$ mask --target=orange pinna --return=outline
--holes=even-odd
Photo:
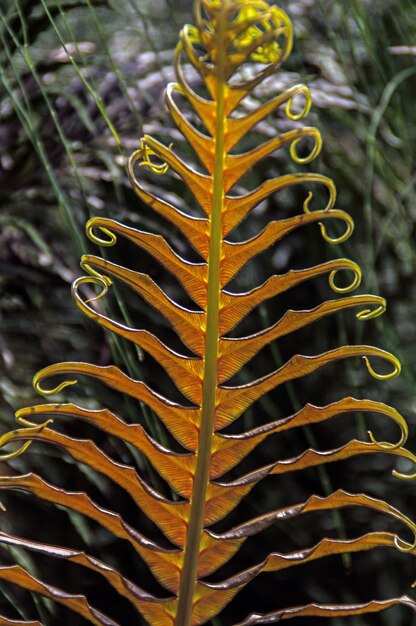
[[[43,544],[1,533],[0,541],[81,565],[99,574],[152,626],[198,626],[217,616],[233,597],[262,572],[274,572],[328,556],[391,547],[416,555],[416,547],[391,532],[372,532],[350,539],[322,538],[316,545],[288,553],[271,552],[263,561],[218,583],[207,578],[230,560],[246,540],[272,524],[316,511],[336,511],[344,507],[366,507],[396,520],[416,534],[416,526],[407,516],[380,499],[339,490],[324,497],[312,495],[306,501],[274,510],[221,532],[212,530],[262,479],[365,454],[391,454],[415,462],[415,456],[403,447],[407,436],[407,423],[395,409],[375,400],[346,397],[322,406],[305,405],[295,414],[234,435],[223,431],[269,391],[348,357],[362,357],[370,375],[381,380],[398,375],[401,366],[394,356],[378,348],[364,345],[343,346],[312,356],[296,354],[274,372],[236,387],[227,382],[267,344],[334,313],[357,307],[360,320],[371,319],[385,311],[385,300],[379,296],[347,294],[358,286],[362,275],[356,263],[344,258],[270,277],[247,293],[233,293],[226,286],[250,260],[302,225],[318,222],[323,239],[332,243],[346,241],[354,228],[349,214],[335,208],[336,192],[331,178],[315,173],[286,174],[266,181],[256,189],[239,196],[233,187],[258,161],[287,146],[294,163],[310,163],[321,150],[321,134],[313,126],[292,129],[243,154],[234,149],[254,126],[282,106],[288,119],[297,122],[307,115],[312,101],[307,86],[296,85],[246,115],[238,109],[241,102],[290,55],[292,44],[292,26],[284,11],[261,0],[197,0],[195,6],[196,26],[183,28],[175,59],[177,83],[167,86],[167,103],[174,122],[199,157],[203,171],[197,171],[166,146],[146,135],[128,163],[130,178],[137,195],[161,216],[172,223],[198,253],[201,261],[192,263],[180,257],[162,236],[137,230],[107,218],[92,218],[87,225],[88,238],[99,245],[112,246],[120,236],[151,255],[179,281],[196,306],[193,310],[179,306],[147,275],[89,254],[81,259],[87,275],[75,281],[72,295],[81,310],[100,325],[140,347],[163,367],[184,398],[184,405],[171,401],[141,381],[132,379],[117,367],[74,362],[51,365],[37,374],[34,387],[43,395],[53,395],[76,383],[76,379],[65,380],[54,388],[44,388],[44,381],[55,375],[86,375],[148,406],[182,448],[180,453],[168,449],[152,438],[140,424],[129,424],[107,409],[82,408],[74,404],[46,404],[20,410],[16,416],[22,427],[2,437],[2,443],[22,442],[20,448],[3,459],[24,451],[33,440],[48,443],[67,452],[74,460],[108,477],[131,496],[138,508],[157,525],[172,547],[162,547],[127,523],[120,512],[102,508],[85,493],[66,492],[33,474],[0,478],[1,489],[19,489],[87,517],[130,545],[169,594],[162,599],[148,593],[103,561],[80,551]],[[370,441],[353,440],[338,448],[321,451],[309,449],[294,458],[283,458],[226,483],[220,478],[246,458],[262,441],[277,433],[325,421],[353,412],[373,413],[389,418],[399,426],[401,435],[397,443],[379,442],[369,432]],[[167,319],[185,348],[180,355],[147,330],[128,327],[104,315],[79,292],[83,283],[99,285],[103,297],[115,279],[125,284]],[[304,282],[327,273],[332,290],[342,295],[308,310],[288,310],[274,325],[250,336],[234,338],[229,334],[257,305]],[[114,461],[90,440],[75,439],[52,429],[50,420],[62,416],[77,418],[126,443],[145,456],[178,497],[170,501],[155,490],[133,468]],[[301,215],[270,222],[260,233],[247,241],[233,242],[226,238],[259,202],[277,192],[298,185],[324,186],[329,196],[325,207],[311,211],[312,192],[308,192]],[[406,596],[351,605],[301,604],[266,614],[252,613],[240,626],[275,622],[301,616],[330,617],[379,612],[401,603],[416,611],[416,602]],[[85,596],[70,594],[36,578],[19,565],[0,568],[0,579],[55,600],[97,626],[116,625],[115,621],[91,606]],[[161,175],[171,168],[184,183],[203,216],[187,214],[156,195],[140,182],[137,165]],[[200,78],[204,96],[191,89],[183,63],[184,56]],[[185,98],[201,122],[202,133],[182,111],[178,101]],[[331,239],[326,228],[330,220],[339,220],[345,225],[344,235]],[[336,274],[342,271],[352,272],[354,277],[349,287],[337,287]],[[373,359],[385,360],[392,368],[391,374],[377,374]],[[305,140],[309,153],[298,156],[299,143]],[[38,624],[2,618],[3,624]],[[251,62],[257,73],[244,67]]]

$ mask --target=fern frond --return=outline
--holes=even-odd
[[[279,419],[270,414],[268,423],[234,434],[223,431],[268,392],[348,358],[361,358],[373,379],[390,379],[401,373],[398,358],[383,349],[366,345],[342,345],[312,356],[300,353],[293,338],[294,353],[279,369],[239,385],[229,383],[265,346],[338,312],[358,308],[357,319],[371,320],[386,311],[385,299],[374,295],[348,295],[361,284],[361,270],[355,262],[342,258],[272,276],[246,293],[234,293],[228,285],[249,261],[302,226],[318,223],[324,241],[337,244],[349,238],[354,228],[350,215],[336,208],[336,190],[332,179],[315,172],[283,174],[242,195],[238,183],[257,163],[279,150],[288,150],[295,165],[308,164],[319,154],[323,142],[317,128],[299,126],[246,152],[234,151],[254,126],[284,104],[287,118],[297,123],[308,114],[312,99],[305,85],[294,86],[246,116],[239,115],[238,104],[285,61],[292,48],[292,26],[284,11],[261,0],[196,0],[195,11],[196,27],[185,26],[175,55],[176,83],[169,86],[165,97],[173,120],[197,155],[203,172],[185,161],[175,150],[146,135],[130,159],[128,172],[137,196],[177,228],[201,259],[195,263],[181,257],[161,235],[140,231],[108,218],[94,217],[87,224],[87,237],[99,246],[115,246],[121,237],[147,253],[179,282],[196,307],[191,310],[174,301],[149,275],[90,254],[82,257],[81,265],[87,274],[73,283],[74,302],[87,317],[148,353],[168,375],[182,400],[171,401],[156,382],[153,387],[124,373],[119,367],[74,362],[51,364],[35,375],[35,389],[45,396],[54,395],[77,383],[77,376],[86,376],[148,406],[169,431],[181,449],[176,451],[155,441],[140,424],[128,424],[106,407],[93,410],[70,402],[39,405],[18,411],[19,428],[1,437],[0,445],[15,443],[21,447],[4,458],[21,453],[34,441],[61,449],[75,461],[105,476],[130,496],[138,511],[155,524],[170,546],[160,545],[127,522],[122,511],[105,509],[84,492],[66,491],[33,474],[0,478],[0,489],[19,490],[83,515],[131,546],[169,595],[163,598],[150,594],[105,563],[86,553],[0,534],[0,542],[78,564],[99,574],[153,626],[199,626],[214,617],[249,583],[260,574],[279,571],[330,556],[390,547],[416,556],[416,525],[411,519],[386,502],[363,493],[352,493],[339,489],[322,497],[314,494],[301,503],[279,507],[218,533],[212,526],[229,515],[261,480],[362,455],[387,454],[415,463],[416,457],[404,447],[408,434],[407,422],[394,408],[375,400],[346,397],[320,407],[307,403],[295,414]],[[233,558],[245,541],[275,524],[317,512],[335,512],[347,507],[370,510],[404,526],[412,539],[384,530],[346,539],[321,538],[315,545],[290,552],[272,552],[260,562],[215,584],[207,579]],[[277,459],[227,482],[220,480],[268,437],[308,425],[328,422],[358,411],[390,419],[401,431],[395,442],[382,441],[369,431],[369,441],[353,440],[326,450],[310,448],[293,457]],[[260,304],[298,285],[325,275],[332,290],[340,296],[305,310],[288,309],[276,323],[254,334],[237,338],[228,335]],[[129,327],[105,315],[94,302],[105,295],[114,280],[124,285],[167,320],[184,352],[174,350],[147,329]],[[131,446],[145,457],[178,497],[174,500],[161,495],[134,467],[115,461],[91,440],[66,436],[50,426],[62,417],[81,421]],[[279,191],[302,187],[306,192],[301,214],[271,221],[260,233],[245,241],[231,241],[226,238],[258,204]],[[347,606],[311,604],[251,615],[238,626],[248,626],[300,617],[338,617],[383,611],[399,603],[416,611],[416,602],[406,595],[402,597]],[[0,567],[0,579],[55,600],[99,626],[117,624],[89,605],[86,597],[68,594],[36,578],[20,566]],[[163,176],[170,168],[184,184],[193,205],[188,215],[148,190],[142,171]],[[182,56],[194,67],[208,96],[202,96],[189,86],[182,65]],[[178,105],[178,98],[187,100],[205,131],[196,128]],[[325,205],[311,210],[312,189],[323,189],[328,197]],[[328,220],[342,221],[344,234],[332,238],[327,231]],[[244,65],[254,61],[262,67],[254,78],[245,78]],[[97,285],[101,292],[94,298],[84,299],[83,285]],[[341,271],[352,277],[349,284],[340,288],[336,278]],[[373,361],[385,362],[390,371],[378,373]],[[56,376],[65,378],[53,387],[43,385]],[[292,111],[299,98],[303,101],[300,113]],[[204,217],[190,215],[195,207]],[[301,141],[307,152],[299,152]]]

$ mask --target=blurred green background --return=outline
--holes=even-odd
[[[170,121],[164,103],[164,88],[174,77],[171,63],[178,30],[193,18],[190,0],[0,0],[0,410],[2,431],[11,429],[16,408],[38,402],[30,384],[36,370],[59,360],[83,360],[104,365],[113,362],[173,398],[174,391],[154,363],[125,342],[110,337],[80,315],[70,297],[70,283],[80,274],[79,257],[83,252],[100,253],[84,236],[84,224],[91,215],[107,216],[142,229],[165,234],[178,253],[191,255],[178,233],[139,202],[129,186],[124,165],[144,132],[153,134],[192,160],[193,156]],[[329,247],[322,239],[315,225],[298,232],[252,262],[233,282],[232,288],[246,290],[271,274],[308,266],[336,256],[348,256],[362,265],[364,279],[358,293],[374,292],[388,298],[388,311],[374,322],[360,322],[351,314],[324,321],[266,350],[240,375],[244,381],[272,370],[294,353],[315,354],[345,342],[373,343],[396,354],[403,364],[402,377],[386,384],[371,380],[359,362],[350,362],[274,393],[244,416],[236,430],[292,413],[309,401],[323,405],[344,393],[359,397],[368,396],[396,406],[410,422],[409,448],[415,451],[416,309],[416,168],[416,2],[412,0],[283,0],[279,3],[294,20],[295,50],[283,69],[256,92],[248,105],[252,107],[299,81],[309,84],[314,103],[307,124],[319,126],[324,138],[323,153],[307,170],[330,175],[338,187],[337,206],[353,214],[357,230],[345,245]],[[379,551],[347,559],[329,559],[292,572],[259,577],[213,624],[230,624],[254,610],[265,611],[300,602],[353,602],[408,593],[416,574],[412,557]],[[358,458],[316,471],[265,480],[221,527],[276,507],[340,487],[384,498],[411,516],[416,517],[415,484],[399,482],[391,476],[392,460],[383,456],[369,460]],[[84,519],[47,506],[24,495],[3,496],[9,512],[1,514],[1,528],[28,537],[85,549],[118,567],[144,587],[156,592],[160,589],[127,548]],[[218,574],[218,580],[259,560],[272,550],[287,550],[314,544],[323,532],[333,536],[351,536],[377,528],[393,529],[392,523],[362,512],[350,511],[334,517],[325,514],[270,529],[244,547],[241,556]],[[152,537],[153,524],[137,517],[131,503],[113,485],[53,450],[34,444],[26,455],[2,467],[2,473],[35,471],[61,487],[89,490],[100,503],[108,501],[126,512],[126,518]],[[354,437],[366,438],[370,426],[379,437],[393,440],[397,433],[386,424],[351,415],[335,423],[282,436],[261,446],[235,474],[302,451],[307,446],[333,448]],[[68,590],[79,591],[80,583],[93,602],[125,625],[138,623],[131,610],[88,574],[15,550],[2,549],[2,563],[21,562],[33,573]],[[292,290],[285,300],[274,299],[250,315],[239,334],[250,334],[273,323],[288,308],[310,308],[332,294],[323,279]],[[64,610],[5,585],[0,592],[0,611],[15,618],[40,619],[45,626],[84,624]],[[144,408],[84,380],[70,396],[92,407],[108,406],[130,421],[142,421],[158,440],[169,443],[169,436]],[[117,285],[101,305],[108,316],[157,331],[162,338],[170,336],[164,320]],[[305,193],[298,190],[262,204],[238,231],[238,237],[250,237],[273,217],[297,214]],[[127,266],[148,272],[178,301],[187,304],[183,295],[148,255],[121,245],[100,252]],[[126,463],[137,463],[146,479],[168,495],[145,461],[117,442],[105,440],[84,426],[65,424],[65,432],[95,439],[108,454]],[[252,171],[244,182],[249,189],[272,176],[299,170],[284,151]],[[349,622],[353,626],[411,626],[411,615],[399,607],[379,616],[325,622],[334,626]],[[277,114],[256,126],[252,146],[294,125]],[[179,206],[187,204],[177,180],[168,174],[148,182]]]

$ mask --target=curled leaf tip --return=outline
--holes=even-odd
[[[85,303],[96,301],[105,296],[108,291],[108,289],[112,284],[112,280],[107,276],[100,273],[93,268],[88,261],[88,257],[84,256],[81,260],[80,267],[90,275],[82,277],[75,280],[72,286],[72,293],[77,301],[81,300],[78,291],[80,284],[94,284],[100,287],[101,291],[97,295],[86,300]]]
[[[350,292],[356,289],[360,285],[362,276],[361,268],[355,263],[351,262],[349,267],[347,269],[352,271],[354,273],[354,277],[351,283],[344,287],[340,287],[335,284],[335,277],[337,273],[342,270],[335,270],[330,273],[328,281],[331,288],[334,292],[339,293],[345,293]]]
[[[328,190],[329,194],[329,198],[327,203],[323,210],[324,211],[330,211],[334,207],[337,195],[335,185],[332,179],[327,178],[324,183]],[[303,211],[307,214],[311,213],[310,204],[314,195],[312,191],[309,191],[307,196],[303,203]],[[331,242],[330,237],[327,241]],[[321,231],[323,227],[321,224]],[[345,221],[349,221],[347,218]],[[345,233],[344,235],[341,237],[345,237]]]
[[[393,470],[392,473],[393,476],[400,479],[407,480],[416,480],[416,473],[410,474],[405,474],[400,472],[396,470]]]
[[[347,214],[343,215],[343,219],[346,224],[346,228],[345,232],[341,235],[337,237],[332,237],[328,234],[325,226],[322,222],[318,222],[321,231],[321,235],[326,242],[332,244],[338,244],[343,243],[349,239],[352,234],[354,230],[354,223],[351,217]]]
[[[305,85],[297,85],[297,93],[289,98],[286,105],[285,113],[288,118],[293,121],[298,121],[309,114],[312,103],[312,99],[309,88]],[[294,113],[292,110],[294,103],[296,95],[300,95],[301,93],[304,98],[304,101],[302,109],[299,113]]]
[[[396,443],[384,442],[380,442],[374,437],[373,433],[369,429],[368,434],[371,442],[379,448],[383,450],[388,450],[392,451],[400,448],[406,443],[408,436],[408,430],[407,423],[403,419],[399,424],[401,432],[400,438]]]
[[[201,43],[201,39],[199,29],[193,25],[189,24],[188,24],[183,27],[183,28],[181,32],[181,35],[188,43],[195,44]]]
[[[24,408],[17,410],[15,413],[15,418],[18,423],[28,427],[36,426],[36,424],[25,419],[25,418],[30,410],[31,409]],[[52,419],[48,420],[49,423],[53,421]]]
[[[82,300],[78,292],[79,286],[82,284],[93,284],[98,286],[102,289],[97,295],[88,299],[84,301],[84,304],[87,304],[91,302],[97,301],[106,295],[108,291],[108,287],[113,283],[108,277],[96,274],[98,275],[87,276],[81,277],[74,281],[72,287],[72,291],[76,300],[78,301]]]
[[[50,424],[54,420],[48,419],[40,424],[36,424],[20,418],[16,415],[17,421],[25,426],[25,428],[7,432],[0,437],[0,449],[1,449],[8,444],[14,442],[19,436],[23,435],[27,437],[40,432]],[[29,447],[33,441],[30,439],[24,443],[17,449],[8,453],[0,454],[0,461],[7,461],[16,458],[25,452]]]
[[[87,222],[86,227],[86,233],[89,239],[94,243],[104,246],[111,246],[115,244],[117,240],[116,235],[108,229],[104,227],[96,225],[97,221],[95,218],[93,218]],[[104,239],[95,234],[94,229],[95,227],[102,233],[109,237],[108,239]]]
[[[96,284],[104,283],[108,287],[113,284],[111,279],[107,276],[100,273],[94,269],[88,261],[88,256],[84,255],[81,259],[80,265],[83,270],[90,275],[87,277],[81,277],[88,279],[93,278],[97,279],[101,282]]]
[[[140,153],[141,160],[138,163],[139,166],[146,167],[150,169],[154,174],[161,175],[165,174],[169,168],[168,164],[164,162],[159,163],[155,163],[151,158],[153,156],[157,156],[156,152],[148,145],[145,138],[142,138],[140,144],[141,144]]]
[[[309,163],[317,157],[321,151],[322,147],[322,137],[320,133],[317,129],[313,129],[312,134],[314,144],[312,148],[306,156],[304,157],[299,156],[297,152],[297,146],[302,142],[303,137],[299,137],[292,142],[290,146],[290,155],[292,159],[295,163],[301,164],[305,164]]]
[[[305,200],[304,199],[303,207],[304,213],[310,213],[311,211],[311,209],[309,207],[311,201],[313,197],[313,192],[309,191],[307,196]]]
[[[54,419],[50,418],[39,424],[30,421],[21,416],[21,412],[19,410],[15,415],[16,421],[20,424],[24,426],[27,430],[31,429],[33,433],[34,432],[39,432],[41,431],[52,423]]]
[[[416,549],[416,526],[412,523],[411,529],[413,533],[414,537],[413,538],[413,542],[409,543],[403,540],[399,537],[395,535],[394,542],[394,543],[397,549],[402,552],[406,553],[410,553],[415,551]]]
[[[386,301],[383,297],[379,306],[374,309],[366,309],[357,313],[356,317],[361,320],[367,320],[374,319],[379,316],[383,314],[386,310],[387,305]]]
[[[27,411],[27,409],[25,408],[21,409],[20,409],[15,412],[15,417],[18,422],[20,422],[21,419],[23,419],[23,415],[25,415]]]
[[[363,356],[363,359],[366,365],[366,366],[372,377],[378,380],[388,380],[396,377],[400,374],[401,370],[401,366],[400,362],[394,355],[390,354],[385,354],[383,357],[393,365],[393,371],[385,374],[380,374],[375,371],[372,366],[367,356]]]
[[[33,441],[27,441],[15,451],[8,453],[0,454],[0,461],[8,461],[13,459],[16,458],[21,455],[28,449],[32,442]],[[8,442],[4,442],[4,444],[0,439],[0,447],[6,443]]]
[[[72,380],[64,381],[55,387],[51,389],[46,389],[41,386],[41,383],[43,379],[43,376],[40,376],[38,372],[33,380],[33,386],[36,392],[42,395],[49,396],[54,395],[60,392],[67,387],[77,384],[78,380]]]

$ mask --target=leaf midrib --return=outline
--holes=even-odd
[[[216,408],[219,330],[220,265],[222,249],[222,217],[224,198],[224,140],[225,122],[224,118],[225,76],[225,67],[226,55],[223,43],[226,30],[225,2],[218,17],[219,22],[218,35],[218,54],[216,66],[216,84],[217,90],[215,102],[216,123],[214,141],[214,168],[212,180],[212,207],[210,219],[210,243],[209,248],[205,346],[200,429],[197,451],[197,459],[194,482],[191,498],[191,505],[183,565],[181,575],[176,618],[175,622],[176,626],[190,626],[192,619],[193,600],[197,576],[201,536],[203,530],[207,489],[209,481],[209,475]]]

